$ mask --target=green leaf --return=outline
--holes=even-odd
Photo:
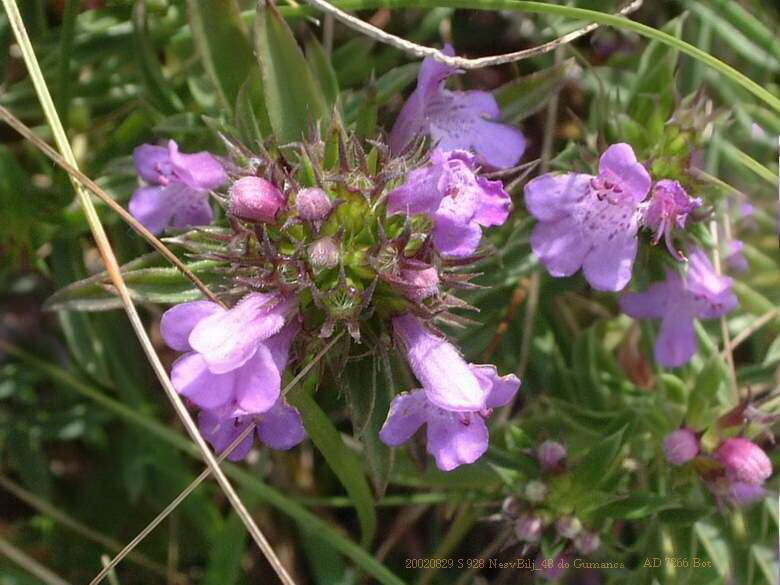
[[[262,74],[266,106],[275,137],[281,145],[300,141],[318,121],[327,122],[328,112],[325,99],[292,32],[275,7],[266,0],[259,0],[257,6],[254,34],[256,50]]]
[[[697,376],[696,381],[689,397],[686,421],[694,428],[702,428],[712,422],[711,418],[715,417],[713,406],[721,384],[728,384],[728,371],[725,363],[718,353],[714,353],[706,362],[704,366]]]
[[[773,547],[760,544],[755,544],[750,547],[751,556],[753,556],[762,572],[767,583],[777,583],[778,574],[777,547]]]
[[[238,8],[235,0],[188,0],[189,17],[195,45],[203,61],[204,67],[216,90],[221,106],[228,112],[232,112],[240,89],[255,66],[251,45],[243,28]]]
[[[720,575],[725,577],[732,572],[731,562],[730,547],[728,543],[724,537],[723,530],[709,521],[700,521],[695,524],[694,529],[696,536],[708,554],[709,560],[713,562],[714,566]]]
[[[605,437],[592,447],[582,459],[576,464],[572,484],[582,491],[596,488],[608,479],[616,459],[622,447],[624,435],[630,424],[625,424],[620,429]]]
[[[51,200],[45,199],[39,191],[34,188],[29,177],[12,152],[4,145],[0,145],[0,215],[2,226],[0,233],[0,245],[5,255],[23,254],[29,252],[33,242],[32,237],[36,226],[50,214],[54,215],[56,209]]]
[[[318,585],[348,585],[354,582],[343,560],[326,541],[318,537],[314,531],[300,524],[299,528],[300,542],[311,571],[313,580]]]
[[[333,424],[330,418],[320,407],[311,395],[319,374],[315,372],[307,381],[305,385],[299,386],[287,394],[288,401],[300,411],[306,431],[322,454],[331,469],[345,488],[355,504],[361,527],[363,545],[368,546],[374,537],[376,529],[376,515],[374,501],[365,476],[359,472],[362,466],[356,454],[345,445],[339,432]]]
[[[356,93],[347,103],[345,107],[345,121],[350,124],[356,121],[364,104],[370,93],[375,92],[374,101],[377,107],[381,107],[395,97],[417,78],[420,67],[420,63],[411,63],[393,69],[379,78],[375,83],[364,91]]]
[[[370,356],[347,362],[344,372],[344,388],[349,408],[349,412],[355,434],[359,435],[363,434],[371,418],[376,401],[378,369],[375,356]]]
[[[136,302],[150,302],[166,304],[174,304],[199,299],[203,294],[183,275],[175,268],[158,266],[166,262],[155,252],[140,257],[122,266],[121,270],[131,296]],[[114,292],[113,286],[107,272],[103,272],[62,288],[49,298],[43,306],[48,310],[58,310],[101,311],[121,308],[121,302]],[[209,260],[191,262],[188,266],[207,285],[217,283],[221,278],[213,271],[221,262]]]
[[[658,515],[659,520],[662,524],[669,525],[674,525],[678,526],[691,525],[712,513],[711,509],[703,507],[689,507],[685,508],[673,508],[666,510],[661,510]]]
[[[508,123],[517,123],[533,115],[545,107],[548,102],[563,86],[577,67],[573,58],[554,66],[513,80],[496,89],[494,95],[501,108],[503,120]]]
[[[373,410],[361,435],[366,462],[377,498],[381,498],[385,493],[393,467],[395,451],[380,440],[379,433],[386,419],[391,402],[397,391],[398,384],[396,381],[390,356],[383,354],[380,359],[376,359],[374,366],[378,372],[375,376],[374,403]]]
[[[633,118],[640,123],[645,123],[652,116],[665,122],[671,113],[674,102],[675,72],[677,67],[679,51],[655,39],[646,48],[642,55],[634,83],[630,90],[627,109]],[[679,39],[681,35],[685,15],[681,15],[665,25],[662,30]]]
[[[740,308],[759,317],[775,309],[777,305],[771,301],[765,296],[741,280],[735,280],[733,283],[733,288],[740,301]],[[775,334],[780,334],[780,316],[776,316],[770,323],[765,326],[766,330],[770,331]]]
[[[250,148],[263,141],[264,137],[272,136],[272,130],[264,102],[262,79],[259,71],[252,71],[248,78],[240,88],[236,103],[234,125],[238,130],[241,140]]]
[[[378,109],[376,87],[372,81],[367,88],[356,117],[355,131],[359,137],[370,139],[375,137],[377,133]]]
[[[206,574],[203,583],[207,585],[223,585],[239,583],[242,572],[241,562],[245,552],[247,539],[247,532],[241,520],[232,510],[227,520],[223,522],[221,527],[213,536],[209,549],[209,561]]]
[[[339,95],[339,87],[338,80],[330,59],[318,39],[311,34],[305,44],[305,53],[312,72],[319,85],[327,104],[332,107],[336,102]]]
[[[737,28],[734,24],[728,10],[723,11],[727,4],[735,4],[731,2],[719,2],[720,5],[717,10],[710,7],[701,2],[686,0],[683,5],[690,10],[705,22],[712,26],[715,33],[728,45],[732,48],[743,58],[755,65],[768,71],[777,72],[780,68],[780,62]],[[750,34],[756,34],[761,28],[752,25]],[[754,20],[753,24],[761,24]],[[776,40],[771,44],[776,46]],[[751,21],[742,21],[746,24]],[[713,5],[712,1],[707,4]]]
[[[604,518],[617,518],[631,520],[641,519],[655,514],[663,510],[673,508],[680,509],[673,500],[667,496],[663,496],[652,494],[636,494],[611,503],[599,508],[593,512],[593,516]]]
[[[152,104],[165,114],[171,114],[182,111],[184,107],[179,97],[170,87],[163,74],[158,60],[155,54],[155,49],[150,39],[146,14],[146,1],[139,1],[134,5],[132,21],[136,51],[134,51],[146,92]]]

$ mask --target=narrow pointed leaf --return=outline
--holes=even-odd
[[[124,265],[121,270],[131,296],[136,302],[151,302],[167,304],[181,303],[202,298],[202,293],[183,275],[175,268],[166,266],[166,261],[155,252],[138,258]],[[115,292],[107,273],[103,272],[71,284],[59,290],[47,300],[44,306],[47,310],[101,311],[115,309],[122,306]],[[189,268],[207,284],[215,284],[219,278],[213,269],[220,263],[209,260],[202,260],[190,264]]]
[[[545,107],[551,97],[559,91],[570,77],[576,67],[573,58],[551,67],[519,78],[509,82],[496,89],[494,93],[496,99],[501,107],[503,120],[509,123],[516,123],[531,116]]]
[[[306,431],[325,459],[331,469],[342,484],[353,501],[360,521],[363,545],[367,546],[373,540],[376,530],[377,521],[374,501],[368,484],[364,475],[359,472],[361,464],[356,454],[345,445],[339,432],[333,424],[330,418],[320,407],[311,394],[312,388],[317,382],[316,374],[308,379],[307,383],[294,389],[287,394],[288,401],[300,411]]]
[[[265,0],[260,0],[257,5],[257,13],[254,30],[256,53],[261,68],[265,97],[266,107],[275,136],[280,144],[290,143],[301,140],[315,123],[327,118],[327,108],[325,99],[291,30],[274,6]]]
[[[262,77],[258,71],[253,71],[244,83],[239,91],[236,104],[234,124],[238,131],[242,140],[247,146],[251,147],[265,138],[271,136],[272,131],[265,106],[263,95]]]
[[[232,112],[240,89],[255,65],[250,42],[244,31],[237,5],[234,0],[188,0],[190,23],[196,48],[203,61],[203,65],[215,88],[221,105],[227,112]]]
[[[337,77],[330,60],[323,47],[316,37],[310,36],[306,43],[306,56],[315,79],[318,83],[320,87],[327,104],[332,107],[335,104],[339,94],[339,86]]]
[[[183,110],[184,108],[180,98],[169,85],[162,72],[160,64],[155,54],[155,49],[149,37],[148,22],[145,2],[137,2],[133,9],[133,28],[136,47],[135,54],[147,94],[151,102],[162,112],[166,114],[172,114]]]

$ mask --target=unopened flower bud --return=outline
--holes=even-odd
[[[582,528],[582,525],[579,519],[573,516],[565,516],[558,519],[556,523],[556,529],[561,537],[572,539],[576,537],[580,532]]]
[[[410,261],[400,271],[401,287],[404,291],[407,297],[415,301],[419,302],[437,293],[439,289],[439,285],[440,279],[436,268],[422,263],[414,263]]]
[[[717,459],[725,466],[727,475],[733,481],[759,485],[772,475],[772,466],[771,462],[763,450],[756,444],[744,438],[730,438],[723,442],[717,452]]]
[[[319,188],[305,188],[298,192],[296,199],[296,210],[299,217],[308,221],[317,221],[325,219],[332,210],[333,205],[327,193],[323,190]]]
[[[536,480],[527,482],[524,493],[527,500],[533,503],[538,503],[544,500],[548,492],[546,485],[540,481]]]
[[[555,441],[547,440],[542,443],[537,449],[536,454],[541,468],[545,471],[550,471],[559,467],[567,455],[567,450],[562,444]]]
[[[539,516],[532,514],[526,514],[522,516],[515,522],[514,529],[516,535],[519,540],[525,542],[537,542],[541,537],[543,525],[542,520]]]
[[[274,222],[279,211],[285,204],[284,196],[278,188],[267,180],[253,176],[248,176],[240,179],[233,184],[230,190],[230,212],[235,216],[241,219],[270,223]]]
[[[691,429],[683,427],[676,430],[668,435],[663,442],[663,447],[667,460],[674,465],[681,465],[690,461],[696,457],[700,450],[700,445],[699,440],[695,432]]]
[[[579,552],[584,555],[589,555],[596,551],[600,546],[600,538],[597,534],[584,531],[577,535],[574,541],[574,545]]]
[[[309,249],[308,256],[313,267],[320,269],[332,268],[338,265],[340,258],[340,250],[338,242],[334,238],[328,237],[324,237],[312,243]]]

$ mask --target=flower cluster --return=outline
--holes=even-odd
[[[683,427],[671,433],[664,439],[663,446],[668,461],[677,467],[693,461],[697,470],[719,502],[724,500],[736,507],[746,506],[764,498],[768,494],[763,486],[772,474],[773,470],[771,462],[765,452],[755,443],[743,437],[725,438],[712,453],[702,454],[700,435],[691,429]]]
[[[602,546],[599,534],[595,531],[586,529],[580,519],[569,510],[561,511],[559,504],[550,494],[547,481],[552,485],[556,485],[566,470],[568,453],[564,445],[556,441],[548,440],[539,445],[531,454],[537,461],[543,479],[535,479],[526,483],[522,496],[507,498],[502,507],[501,519],[511,524],[516,541],[523,546],[523,554],[546,538],[548,542],[556,542],[564,555],[568,556],[576,552],[582,555],[592,555]]]
[[[229,140],[233,160],[220,160],[207,153],[181,154],[172,140],[166,148],[144,144],[135,151],[135,162],[142,179],[157,186],[140,188],[130,203],[131,212],[156,233],[170,227],[201,226],[174,239],[192,256],[218,262],[221,278],[214,289],[222,303],[198,300],[170,308],[161,319],[162,336],[172,349],[185,353],[174,362],[170,376],[176,389],[200,410],[201,433],[221,451],[254,423],[260,441],[274,448],[289,448],[305,438],[300,415],[281,394],[285,371],[343,327],[356,342],[388,334],[405,356],[421,387],[399,394],[393,401],[379,437],[390,446],[403,444],[423,425],[427,426],[428,450],[443,471],[476,461],[487,450],[489,435],[486,422],[493,408],[510,404],[521,383],[515,375],[500,376],[493,365],[471,365],[434,325],[435,319],[453,320],[448,309],[467,306],[449,293],[450,286],[466,286],[471,275],[461,270],[482,256],[483,228],[501,225],[509,218],[512,202],[502,183],[481,176],[481,166],[508,167],[519,161],[525,142],[521,131],[496,121],[500,113],[494,98],[487,92],[454,92],[444,89],[444,80],[455,71],[426,59],[416,89],[402,111],[388,147],[372,142],[372,152],[338,123],[310,137],[292,154],[269,143],[258,153]],[[426,155],[402,153],[416,136],[430,134],[434,148]],[[209,194],[225,213],[230,227],[206,227],[213,217]],[[230,456],[244,457],[253,443],[249,436]]]
[[[695,318],[714,318],[727,314],[738,305],[731,288],[732,280],[717,273],[703,250],[689,246],[688,259],[674,243],[675,232],[684,229],[702,202],[700,198],[692,198],[677,180],[663,179],[655,182],[627,143],[611,145],[600,158],[598,174],[594,176],[580,173],[548,173],[529,182],[525,188],[525,200],[528,211],[538,220],[531,237],[532,249],[553,277],[571,276],[581,268],[586,279],[594,289],[605,291],[621,291],[631,280],[639,243],[639,230],[643,227],[653,231],[652,244],[664,240],[671,256],[682,263],[688,261],[685,275],[669,268],[666,281],[654,283],[646,292],[625,294],[620,301],[622,310],[636,318],[662,318],[662,324],[655,348],[656,361],[668,367],[676,367],[688,362],[696,351]]]

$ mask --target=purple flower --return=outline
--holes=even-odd
[[[205,225],[212,221],[213,213],[208,200],[208,191],[220,187],[229,179],[220,163],[208,152],[189,154],[179,153],[177,142],[170,140],[167,148],[146,144],[139,146],[133,153],[134,162],[139,175],[151,185],[137,189],[129,203],[130,213],[152,232],[158,234],[170,226],[182,228],[194,225]]]
[[[434,457],[439,468],[445,471],[450,471],[463,464],[473,463],[487,451],[489,439],[489,433],[485,421],[492,409],[509,403],[519,388],[520,382],[514,375],[500,377],[492,365],[469,365],[472,377],[477,378],[485,395],[484,408],[474,411],[453,412],[442,408],[431,402],[429,392],[425,389],[418,389],[400,394],[393,399],[388,416],[380,432],[381,441],[391,446],[397,446],[407,441],[423,424],[427,425],[427,449]],[[459,374],[451,371],[441,371],[442,380],[456,381]]]
[[[567,450],[562,444],[551,440],[546,440],[537,449],[536,454],[539,463],[543,471],[550,471],[555,470],[561,467],[567,456]]]
[[[743,272],[749,270],[749,264],[743,253],[744,243],[739,240],[731,240],[728,245],[728,253],[725,260],[731,270],[738,272]]]
[[[405,348],[409,365],[425,391],[428,401],[444,410],[459,412],[477,412],[489,407],[486,403],[494,384],[486,384],[480,368],[492,368],[492,366],[476,366],[466,363],[455,347],[443,338],[429,331],[417,317],[409,313],[393,318],[393,327],[395,333]],[[512,375],[505,380],[510,385],[515,381],[519,387],[519,380]],[[505,388],[506,384],[502,384],[499,388]],[[513,395],[516,388],[510,392]]]
[[[247,176],[239,179],[230,187],[230,213],[241,219],[259,222],[274,223],[279,212],[286,205],[286,199],[280,190],[272,183],[260,177],[252,176]]]
[[[663,447],[667,460],[674,465],[681,465],[690,461],[696,457],[700,450],[699,438],[693,430],[689,428],[679,428],[668,435],[663,442]]]
[[[429,57],[423,61],[419,74],[417,86],[403,107],[390,134],[390,146],[393,154],[400,154],[413,140],[416,136],[424,134],[430,136],[439,149],[447,151],[456,150],[469,150],[476,153],[481,163],[497,169],[512,167],[520,160],[526,145],[525,137],[519,129],[495,121],[501,117],[499,106],[491,93],[476,90],[461,92],[451,91],[444,88],[446,79],[458,71]],[[446,45],[442,51],[448,55],[455,55],[452,46]]]
[[[287,404],[280,398],[270,409],[260,414],[250,414],[229,404],[215,410],[202,410],[198,418],[200,431],[204,438],[211,443],[217,453],[220,453],[229,447],[247,427],[254,422],[256,426],[255,432],[248,435],[227,458],[231,460],[240,460],[245,458],[251,449],[255,437],[271,448],[279,450],[287,450],[300,443],[306,437],[299,412]]]
[[[702,250],[695,248],[690,255],[686,277],[670,270],[665,281],[653,283],[646,292],[625,294],[620,300],[621,309],[634,318],[662,318],[661,329],[655,345],[655,356],[658,363],[668,367],[676,367],[688,362],[695,352],[697,343],[694,325],[694,318],[705,319],[719,317],[735,309],[738,302],[731,288],[732,278],[717,275],[707,256]]]
[[[601,157],[598,176],[575,173],[554,174],[549,172],[529,182],[525,188],[525,200],[528,210],[539,222],[534,229],[531,239],[532,249],[553,277],[569,277],[582,268],[585,277],[594,289],[606,291],[622,290],[630,280],[637,249],[637,233],[640,219],[639,206],[650,189],[651,179],[643,165],[638,162],[631,147],[623,143],[610,146]]]
[[[464,151],[447,152],[436,150],[432,154],[430,163],[424,167],[413,171],[409,174],[405,183],[391,192],[388,197],[388,212],[393,213],[404,213],[408,215],[425,214],[434,220],[433,242],[438,251],[446,256],[465,257],[474,253],[479,246],[482,235],[481,227],[503,224],[509,216],[511,199],[500,181],[492,181],[475,175],[476,162],[474,156]]]
[[[732,481],[756,485],[761,485],[770,477],[773,471],[771,461],[763,450],[758,445],[747,439],[739,437],[726,439],[717,450],[716,457],[725,468],[727,477]]]
[[[167,344],[173,349],[187,352],[174,363],[171,374],[173,384],[177,391],[202,408],[211,410],[233,403],[246,413],[260,413],[269,410],[279,398],[282,374],[287,364],[290,347],[299,327],[296,319],[287,320],[295,311],[296,299],[270,294],[250,293],[229,311],[210,301],[197,301],[178,305],[166,311],[161,322],[161,332]]]
[[[691,198],[679,182],[672,180],[662,180],[657,182],[653,190],[644,220],[647,227],[655,232],[653,243],[657,244],[663,237],[670,254],[680,261],[685,260],[674,246],[672,238],[673,231],[675,227],[682,229],[686,226],[688,216],[702,205],[701,198]]]

